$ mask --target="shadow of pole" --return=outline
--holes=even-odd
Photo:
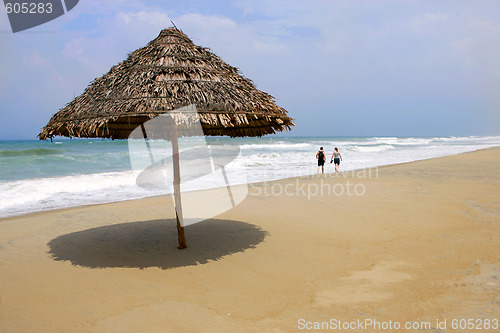
[[[159,220],[132,222],[94,228],[63,235],[53,239],[47,244],[50,248],[49,253],[55,261],[69,261],[74,265],[93,268],[128,267],[140,268],[155,267],[166,269],[201,264],[220,259],[225,256],[253,248],[265,239],[267,232],[256,226],[248,223],[229,220],[211,219],[186,227],[186,232],[189,236],[189,243],[187,248],[181,251],[177,249],[176,219]]]

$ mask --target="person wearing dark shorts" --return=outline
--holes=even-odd
[[[334,162],[335,166],[335,172],[338,172],[339,170],[338,171],[340,164],[341,159],[342,161],[342,157],[337,147],[336,146],[332,155],[332,158],[330,163]]]
[[[320,150],[317,152],[316,157],[318,161],[318,167],[317,172],[318,174],[321,166],[322,172],[323,174],[324,172],[325,154],[323,150],[323,147],[320,147]]]

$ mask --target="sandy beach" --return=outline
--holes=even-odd
[[[286,332],[307,330],[323,323],[354,322],[369,320],[385,323],[411,323],[415,329],[400,329],[409,332],[437,332],[454,331],[452,325],[461,319],[471,319],[486,332],[499,330],[485,327],[487,321],[500,321],[500,147],[469,153],[336,175],[328,174],[288,179],[250,185],[248,197],[237,207],[210,220],[186,227],[188,249],[178,250],[173,206],[170,196],[45,212],[0,220],[0,332]],[[374,331],[372,326],[357,331]]]

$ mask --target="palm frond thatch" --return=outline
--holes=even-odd
[[[127,59],[111,68],[109,72],[91,82],[84,92],[53,116],[38,136],[43,140],[57,136],[80,137],[101,137],[117,139],[124,139],[139,125],[163,113],[191,104],[196,106],[205,135],[238,137],[243,136],[260,136],[290,129],[294,120],[287,116],[286,110],[276,105],[272,96],[255,88],[252,81],[240,75],[238,69],[229,65],[206,48],[197,46],[182,32],[176,28],[169,28],[160,32],[159,36],[144,47],[132,52]]]

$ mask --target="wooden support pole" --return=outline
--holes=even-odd
[[[181,195],[180,184],[181,180],[180,173],[179,150],[178,141],[178,135],[175,122],[172,118],[172,122],[170,128],[173,158],[173,172],[174,198],[176,215],[178,235],[179,249],[183,249],[187,247],[186,242],[184,229],[182,209]]]
[[[228,178],[225,170],[224,165],[221,165],[220,167],[226,184],[226,188],[228,192],[229,197],[231,201],[232,206],[233,208],[236,206],[231,189],[230,185],[229,184]]]
[[[151,148],[149,142],[147,135],[146,128],[145,130],[144,124],[141,124],[141,127],[142,131],[146,146],[147,146],[148,151],[151,163],[152,164],[154,164],[155,163]]]

